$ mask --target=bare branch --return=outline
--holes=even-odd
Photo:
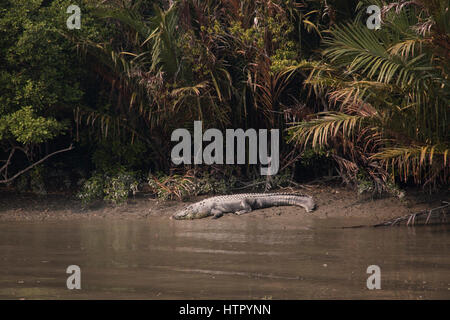
[[[47,155],[31,165],[17,173],[13,176],[9,178],[6,178],[2,180],[0,180],[0,184],[4,184],[8,183],[12,181],[24,173],[28,171],[34,167],[42,163],[49,158],[57,154],[75,149],[74,148],[72,144],[67,148],[59,150]],[[10,156],[7,163],[0,169],[5,171],[7,167],[5,167],[9,162],[10,158],[12,157],[11,153],[13,153],[13,151],[11,151]]]
[[[14,147],[10,152],[10,153],[7,160],[4,162],[6,162],[0,169],[0,173],[4,171],[5,171],[4,177],[7,178],[7,169],[15,152],[17,149],[17,147]]]

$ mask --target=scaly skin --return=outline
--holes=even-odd
[[[314,210],[316,205],[311,197],[302,195],[282,193],[246,193],[244,194],[238,194],[212,197],[190,205],[182,210],[174,214],[172,218],[177,220],[190,219],[198,219],[210,216],[214,218],[219,218],[225,213],[234,213],[239,215],[245,213],[251,212],[252,210],[276,206],[301,206],[308,212]]]

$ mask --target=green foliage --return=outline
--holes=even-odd
[[[66,132],[84,129],[74,125],[73,118],[77,108],[100,107],[101,98],[92,98],[91,92],[96,90],[96,86],[90,87],[87,80],[91,81],[92,72],[72,43],[65,35],[67,14],[65,9],[74,2],[67,0],[2,0],[0,6],[0,160],[5,160],[12,156],[6,167],[0,167],[1,180],[6,181],[35,161],[54,151],[70,144],[73,136]],[[72,34],[76,34],[92,41],[106,35],[105,30],[113,30],[112,26],[107,27],[99,24],[83,11],[81,30],[73,30]],[[84,9],[88,1],[82,0],[77,3]]]
[[[82,188],[77,195],[78,199],[80,199],[83,204],[88,204],[97,200],[105,200],[117,205],[126,202],[129,196],[137,191],[138,181],[134,172],[127,171],[121,168],[106,173],[96,173],[83,184]]]
[[[357,177],[357,190],[358,194],[362,194],[367,192],[372,194],[375,193],[375,186],[372,180],[370,180],[367,176],[360,173],[359,173]]]
[[[65,21],[65,10],[61,10],[61,6],[69,1],[53,1],[50,7],[41,6],[42,1],[15,0],[2,2],[0,9],[6,13],[0,17],[0,35],[2,51],[0,53],[0,60],[3,65],[0,71],[0,87],[3,93],[0,99],[0,114],[13,112],[25,106],[32,106],[35,111],[54,111],[57,105],[67,105],[79,103],[82,95],[77,77],[80,73],[80,69],[77,65],[78,59],[76,52],[71,50],[71,45],[57,31],[57,23]]]
[[[105,182],[103,174],[94,174],[93,176],[83,183],[82,189],[77,193],[77,198],[81,200],[83,204],[88,204],[97,200],[104,198],[104,186]]]
[[[128,198],[130,194],[134,194],[137,190],[138,182],[133,172],[124,171],[111,175],[106,175],[105,183],[103,191],[105,195],[104,199],[113,203],[116,204],[124,203]]]
[[[52,139],[61,133],[66,127],[64,124],[59,122],[53,118],[45,118],[41,116],[36,116],[31,106],[27,106],[15,112],[1,118],[0,119],[0,139],[3,139],[9,136],[11,136],[17,141],[23,144],[38,144]]]
[[[72,116],[71,108],[82,101],[83,93],[80,89],[79,75],[83,73],[78,65],[78,58],[70,43],[57,33],[57,24],[65,20],[65,11],[59,6],[70,1],[54,1],[48,6],[41,0],[4,0],[0,4],[0,159],[4,160],[13,155],[6,167],[2,167],[0,172],[5,180],[43,156],[43,150],[55,150],[52,144],[59,138],[65,139],[61,136],[69,130]],[[41,183],[32,183],[34,189],[41,189]],[[50,143],[50,148],[41,148],[42,143]],[[30,174],[36,173],[36,167]]]

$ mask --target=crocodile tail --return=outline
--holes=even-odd
[[[287,196],[288,200],[292,205],[300,206],[304,208],[305,208],[306,211],[309,212],[315,209],[316,205],[312,197],[306,196],[302,196],[294,195],[296,196],[289,195],[291,196]]]
[[[306,211],[309,212],[315,209],[316,205],[312,197],[306,196],[301,196],[297,194],[271,194],[264,201],[266,206],[299,206],[305,208]]]

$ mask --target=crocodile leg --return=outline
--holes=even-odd
[[[211,214],[213,215],[212,219],[217,219],[223,216],[224,212],[219,209],[215,208],[211,210]]]
[[[248,201],[245,199],[241,201],[241,205],[240,203],[242,209],[234,212],[237,215],[239,215],[251,212],[252,210],[252,208]]]

